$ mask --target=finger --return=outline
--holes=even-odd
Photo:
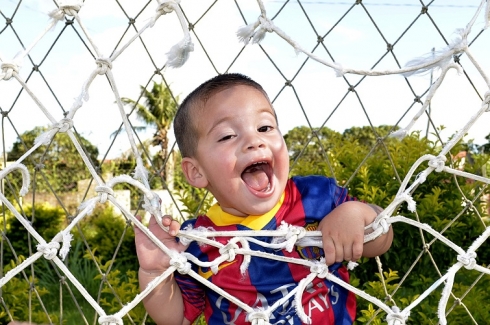
[[[347,261],[351,261],[353,257],[353,245],[348,243],[343,246],[343,253],[339,260],[336,261],[338,262]]]
[[[357,240],[353,243],[352,248],[352,257],[351,261],[355,261],[361,258],[363,251],[363,237],[361,240]]]
[[[167,227],[169,227],[171,224],[173,220],[173,218],[169,215],[164,215],[162,218],[162,224]]]
[[[180,228],[180,224],[176,221],[174,220],[170,223],[169,228],[169,234],[173,236],[176,236]]]
[[[335,245],[331,237],[325,236],[323,238],[323,245],[325,257],[325,261],[327,265],[331,265],[334,264],[335,260],[336,252]]]
[[[344,260],[344,256],[345,252],[344,251],[344,247],[342,243],[340,243],[337,241],[335,242],[334,240],[335,248],[335,262],[341,262]]]

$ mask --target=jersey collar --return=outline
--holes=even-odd
[[[241,217],[233,215],[223,211],[218,203],[214,204],[208,211],[207,215],[210,220],[217,226],[243,225],[253,230],[260,230],[264,228],[271,220],[276,214],[279,209],[282,205],[285,197],[285,193],[283,193],[280,198],[280,199],[273,209],[262,215],[250,215],[246,217]]]

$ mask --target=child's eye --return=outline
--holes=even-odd
[[[271,126],[263,126],[259,128],[258,127],[258,132],[267,132],[272,130],[274,128]]]
[[[219,139],[218,142],[226,141],[227,140],[232,139],[233,135],[229,135],[225,136]]]

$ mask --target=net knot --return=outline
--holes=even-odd
[[[228,257],[227,261],[230,262],[236,259],[236,250],[240,248],[236,243],[228,243],[228,244],[224,246],[219,249],[219,253],[222,255],[228,255]]]
[[[19,67],[17,64],[10,62],[5,62],[1,64],[1,66],[2,74],[0,75],[1,79],[5,80],[9,80],[13,75],[14,73],[18,73],[19,71]]]
[[[178,6],[180,2],[180,0],[165,0],[160,3],[156,10],[158,12],[162,15],[173,12],[176,5],[177,6]]]
[[[386,319],[389,325],[404,325],[406,320],[407,320],[410,313],[408,312],[402,312],[398,307],[394,306],[392,308],[393,312],[391,312],[387,315]]]
[[[108,70],[112,69],[112,62],[110,58],[101,58],[101,57],[96,59],[97,69],[97,73],[100,75],[104,75]]]
[[[112,196],[114,196],[114,192],[111,187],[105,186],[96,186],[95,189],[95,191],[99,194],[100,198],[100,203],[104,204],[107,200],[109,195]]]
[[[181,254],[175,254],[171,257],[170,261],[170,265],[175,267],[178,272],[182,274],[188,274],[191,270],[191,265],[188,261],[186,257]]]
[[[98,320],[99,324],[102,325],[123,325],[123,320],[119,317],[112,315],[107,315],[105,316],[100,316]]]
[[[45,165],[41,163],[37,163],[39,164],[35,164],[35,169],[36,171],[40,171],[40,170],[44,169]]]
[[[485,108],[485,112],[490,112],[490,91],[487,91],[485,94],[483,104],[482,102],[482,107]],[[488,6],[490,7],[490,3]]]
[[[37,249],[38,251],[43,253],[44,258],[51,260],[56,256],[61,245],[57,242],[49,242],[51,243],[43,244],[39,244],[37,245]]]
[[[438,156],[431,159],[430,158],[428,165],[433,168],[434,168],[436,172],[440,172],[444,169],[445,165],[446,157],[444,156]]]
[[[254,310],[248,314],[248,321],[251,322],[252,325],[266,325],[270,324],[269,321],[269,316],[265,311],[261,310]]]
[[[77,0],[66,0],[61,3],[60,2],[59,8],[63,13],[70,16],[74,16],[78,13],[82,6],[81,2]]]
[[[273,32],[274,25],[272,21],[266,17],[260,16],[259,19],[260,24],[260,28],[261,28],[270,33]]]
[[[467,49],[468,45],[467,38],[468,34],[468,30],[464,29],[458,29],[456,32],[459,34],[451,43],[448,47],[454,51],[454,53],[460,53]]]
[[[408,209],[412,212],[415,212],[416,208],[416,203],[415,201],[410,194],[406,193],[402,193],[398,195],[398,199],[402,200],[400,201],[405,201],[407,204]]]
[[[472,268],[473,270],[476,265],[476,258],[477,254],[474,252],[470,252],[462,255],[458,255],[457,258],[458,262],[462,263],[466,269],[471,270]]]
[[[280,226],[278,230],[287,230],[287,233],[285,237],[286,239],[286,245],[285,249],[290,253],[293,249],[297,241],[305,236],[307,232],[305,228],[296,226],[290,225],[283,221]]]
[[[193,241],[195,240],[184,236],[178,236],[179,240],[179,241],[182,245],[187,246]],[[193,226],[190,224],[185,227],[186,228],[181,229],[180,234],[182,235],[182,231],[191,231],[193,230]],[[201,228],[205,228],[203,227],[198,227],[197,231],[198,230]]]
[[[286,235],[286,239],[294,238],[299,239],[303,238],[306,234],[306,229],[302,227],[296,226],[288,225],[288,232]]]
[[[264,39],[266,32],[272,33],[274,29],[274,25],[272,21],[266,17],[260,16],[258,22],[259,20],[259,27],[255,33],[253,35],[252,42],[253,44],[258,43],[259,43]]]
[[[380,219],[376,219],[373,221],[372,228],[374,230],[375,230],[380,227],[382,228],[383,232],[383,234],[385,234],[389,231],[390,225],[387,220],[388,219],[388,215],[384,215],[379,218]]]
[[[65,132],[73,126],[73,120],[68,118],[64,118],[54,125],[54,128],[56,128],[60,131],[58,132]]]
[[[326,278],[328,274],[329,270],[323,259],[322,260],[314,263],[310,268],[310,272],[315,274],[320,278]]]

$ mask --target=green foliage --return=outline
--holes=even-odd
[[[36,191],[47,192],[51,190],[50,188],[57,193],[69,192],[73,192],[77,190],[77,182],[80,180],[90,178],[90,174],[73,143],[66,133],[57,133],[49,145],[43,145],[29,155],[29,157],[23,161],[31,175],[35,175]],[[13,161],[19,158],[34,146],[35,139],[48,129],[44,127],[37,127],[32,130],[24,132],[17,141],[13,144],[12,149],[8,154],[8,160]],[[95,166],[97,166],[98,148],[82,137],[78,135],[78,139],[84,151]],[[20,189],[21,179],[19,174],[14,173],[9,179],[17,189]]]
[[[106,275],[101,297],[100,304],[109,315],[117,312],[123,308],[127,303],[131,302],[140,291],[139,288],[137,271],[133,270],[128,270],[125,274],[116,269]],[[142,303],[140,303],[125,316],[125,323],[129,322],[127,318],[129,318],[136,324],[155,324],[152,320],[148,318],[146,311]],[[108,263],[101,268],[105,273],[108,268]],[[94,278],[97,280],[102,280],[102,276],[100,274]]]
[[[75,241],[86,241],[88,245],[85,249],[89,248],[94,251],[101,263],[105,263],[114,259],[122,271],[138,269],[138,265],[134,240],[134,232],[131,226],[123,216],[114,214],[112,207],[108,205],[104,206],[98,205],[90,216],[88,216],[82,220],[77,228],[80,231],[73,231]]]
[[[71,249],[65,261],[65,265],[94,299],[98,296],[101,284],[99,268],[104,271],[111,267],[112,271],[107,273],[108,278],[119,282],[118,286],[119,294],[125,297],[139,290],[137,286],[137,277],[133,270],[138,270],[138,265],[134,243],[134,233],[132,227],[128,225],[122,216],[114,215],[112,208],[105,206],[97,206],[91,215],[82,220],[72,232],[74,236]],[[59,311],[60,297],[57,293],[63,286],[63,319],[66,324],[78,324],[81,316],[87,319],[95,318],[95,311],[71,283],[62,279],[63,274],[54,263],[42,258],[32,265],[35,276],[32,280],[38,292],[42,294],[44,309],[39,302],[33,303],[31,309],[35,317],[35,321],[41,324],[49,323],[44,308],[49,311]],[[11,214],[7,212],[4,227],[6,231],[6,236],[13,247],[17,261],[11,249],[4,249],[4,261],[10,261],[10,267],[5,269],[5,273],[15,265],[23,261],[25,256],[31,255],[31,250],[35,254],[37,242],[31,238],[30,250],[27,240],[27,232],[22,224]],[[55,234],[67,226],[62,209],[37,204],[32,214],[33,226],[46,241],[51,241]],[[4,300],[7,295],[6,307],[16,320],[28,320],[27,295],[29,291],[29,283],[16,276],[2,287]],[[4,323],[1,317],[8,317],[5,310],[0,309],[0,323]],[[73,297],[68,292],[66,286],[70,286]],[[25,211],[33,210],[28,206],[23,206]],[[92,254],[83,251],[90,247]],[[29,271],[29,276],[32,268],[28,268],[25,272]],[[51,321],[58,319],[51,316]]]
[[[160,146],[159,160],[153,162],[158,169],[163,166],[163,162],[167,159],[168,153],[168,132],[177,111],[178,103],[179,98],[174,96],[168,86],[162,82],[158,83],[154,81],[151,89],[149,90],[142,86],[140,98],[137,100],[126,98],[122,98],[123,103],[127,104],[133,110],[135,110],[137,117],[147,125],[142,128],[151,127],[156,129],[152,140],[152,146]],[[163,167],[162,174],[163,179],[167,180],[167,171]]]
[[[297,127],[284,136],[291,155],[291,175],[320,174],[335,177],[340,185],[348,188],[349,194],[362,200],[384,207],[393,201],[404,177],[417,159],[426,154],[438,155],[442,148],[441,142],[420,138],[419,133],[414,133],[401,140],[383,137],[393,128],[385,126],[377,128],[352,128],[341,134],[328,129],[312,130],[306,127]],[[382,300],[390,294],[392,300],[391,304],[403,309],[434,283],[456,260],[456,253],[432,236],[404,223],[393,224],[394,240],[391,249],[380,258],[383,266],[390,268],[389,272],[384,272],[384,284],[379,277],[379,272],[375,261],[364,258],[360,260],[360,265],[351,272],[352,284]],[[487,204],[480,192],[488,194],[490,190],[481,183],[444,173],[433,172],[412,192],[417,205],[416,214],[409,211],[403,203],[395,213],[427,224],[464,249],[468,248],[485,229],[489,222]],[[490,156],[467,151],[465,164],[457,154],[472,146],[461,142],[454,147],[447,159],[452,166],[477,175],[485,175]],[[480,291],[487,287],[488,276],[484,276],[462,301],[479,323],[486,323],[490,319],[483,307],[488,296]],[[438,303],[442,288],[438,288],[412,311],[409,322],[415,324],[436,324]],[[362,299],[358,299],[358,323],[384,324],[386,315],[375,306]],[[472,323],[464,307],[458,305],[449,315],[449,323],[454,324]],[[464,290],[472,284],[468,275],[460,271],[453,292],[456,297],[463,297]],[[485,244],[477,251],[479,263],[490,260],[489,244]],[[428,166],[424,163],[417,168],[409,184]],[[373,274],[378,274],[379,280],[373,281]],[[398,286],[400,278],[405,277],[404,281]]]
[[[23,219],[32,225],[38,234],[48,242],[66,225],[64,212],[62,209],[45,204],[38,204],[33,207],[29,205],[24,205],[22,210],[24,214]],[[10,244],[4,253],[3,257],[4,261],[8,261],[15,260],[15,255],[19,255],[28,256],[36,252],[35,246],[38,244],[18,219],[7,209],[5,222],[6,236]],[[13,250],[9,249],[11,244]]]
[[[206,325],[207,323],[204,316],[202,315],[200,315],[193,324],[194,325]]]
[[[351,195],[383,207],[392,202],[404,177],[417,159],[424,154],[438,155],[442,144],[423,139],[416,132],[402,140],[383,138],[392,128],[384,126],[379,128],[351,128],[342,134],[325,128],[313,131],[305,126],[294,129],[285,136],[291,157],[291,175],[321,174],[335,177],[340,185],[347,187]],[[111,208],[98,205],[91,215],[82,220],[74,229],[72,247],[65,264],[91,295],[98,300],[107,313],[118,311],[139,293],[136,271],[138,267],[135,251],[133,229],[122,216],[115,216]],[[351,272],[351,284],[401,310],[410,304],[434,283],[456,260],[456,253],[430,235],[404,223],[398,223],[393,226],[395,234],[392,248],[380,258],[385,270],[382,278],[374,259],[362,258],[358,267]],[[398,214],[426,223],[466,250],[489,224],[488,209],[478,195],[482,191],[488,195],[489,190],[480,183],[442,173],[434,172],[412,193],[417,205],[417,213],[409,212],[405,203],[398,207]],[[48,315],[53,323],[60,322],[50,311],[58,310],[60,304],[58,295],[49,294],[60,290],[60,275],[54,264],[41,258],[34,266],[35,274],[29,281],[19,274],[1,288],[8,310],[15,319],[28,320],[26,304],[29,300],[30,280],[43,300],[31,295],[33,321],[49,324]],[[487,288],[490,280],[486,275],[479,279],[479,273],[462,269],[457,274],[447,309],[449,325],[471,323],[467,308],[478,323],[486,323],[490,317],[486,303],[490,298]],[[35,251],[36,242],[32,239],[29,247],[28,235],[22,224],[7,210],[4,220],[5,235],[14,250],[4,243],[5,273]],[[64,210],[42,205],[31,207],[24,205],[22,212],[47,242],[66,225]],[[181,199],[185,207],[183,212],[193,216],[205,212],[215,199],[203,189],[195,189],[188,185],[180,171],[175,176],[175,196]],[[438,303],[442,285],[413,310],[408,321],[412,324],[436,324]],[[74,299],[65,295],[63,321],[68,324],[76,323],[81,315],[73,300],[80,302],[83,315],[89,319],[95,319],[95,310],[74,290]],[[386,314],[364,299],[358,298],[358,323],[386,324]],[[451,165],[475,174],[486,175],[489,155],[473,153],[464,164],[456,157]],[[152,324],[141,303],[130,312],[131,322]],[[134,160],[116,163],[110,167],[119,174],[134,171]],[[477,251],[479,263],[490,260],[490,244],[485,244]],[[11,318],[0,307],[0,323],[7,323]],[[453,156],[468,145],[461,143],[452,152]],[[415,176],[428,166],[425,162],[415,171]],[[206,324],[204,318],[200,317],[194,324]],[[420,260],[412,265],[420,254]]]
[[[25,276],[21,273],[9,280],[6,284],[2,286],[2,298],[3,302],[0,306],[0,324],[7,324],[11,319],[18,320],[28,320],[30,315],[33,322],[40,323],[55,323],[59,322],[57,314],[47,314],[43,309],[39,298],[46,297],[49,293],[48,289],[38,285],[38,279]],[[24,256],[19,256],[17,264],[12,260],[3,269],[4,274],[10,271],[25,260]],[[8,311],[3,307],[7,305]],[[30,305],[32,308],[25,308]]]

